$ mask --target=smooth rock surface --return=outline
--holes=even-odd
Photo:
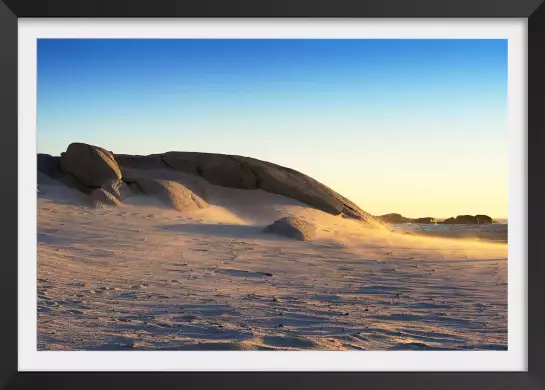
[[[80,183],[88,187],[101,187],[104,182],[109,179],[121,179],[122,177],[120,169],[112,153],[104,149],[94,146],[81,143],[73,143],[68,146],[67,151],[62,154],[60,160],[61,166],[63,171],[73,177]]]
[[[278,235],[302,241],[306,241],[315,238],[316,234],[316,227],[311,223],[296,217],[291,216],[289,217],[281,218],[265,228],[264,231],[268,233],[274,233]]]

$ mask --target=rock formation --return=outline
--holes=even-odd
[[[389,229],[386,224],[363,210],[346,198],[312,178],[295,170],[249,157],[219,154],[188,152],[170,152],[145,156],[115,154],[99,147],[80,143],[72,143],[60,158],[42,154],[38,159],[38,170],[51,177],[60,176],[59,180],[88,194],[92,194],[98,187],[106,190],[119,199],[122,194],[112,187],[113,183],[123,182],[129,186],[131,193],[144,193],[148,195],[158,196],[174,207],[185,209],[193,204],[198,205],[206,205],[206,186],[210,184],[233,188],[252,190],[259,189],[291,198],[328,213],[360,220],[380,229]],[[171,183],[179,183],[180,187]],[[181,198],[177,200],[178,194]]]
[[[441,223],[446,224],[489,224],[493,223],[492,218],[486,215],[474,215],[476,216],[468,215],[459,215],[459,216],[446,219]]]
[[[379,216],[377,218],[386,223],[397,224],[402,223],[406,223],[411,222],[411,219],[405,217],[400,214],[394,213],[390,213],[392,214],[387,214]]]
[[[476,215],[478,225],[479,224],[489,224],[493,223],[493,221],[491,217],[486,215]]]
[[[422,217],[420,218],[412,219],[411,221],[412,223],[425,224],[433,224],[437,223],[437,219],[432,217]]]
[[[388,214],[376,217],[384,222],[393,224],[408,223],[427,224],[431,224],[438,223],[436,219],[432,217],[427,217],[417,218],[413,219],[404,217],[400,214],[392,213],[393,214]]]

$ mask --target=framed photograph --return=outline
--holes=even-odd
[[[61,1],[3,1],[0,5],[0,81],[3,173],[6,183],[2,204],[4,254],[1,269],[2,336],[0,388],[116,388],[254,386],[306,388],[360,388],[363,384],[379,388],[545,389],[543,250],[543,139],[545,95],[545,7],[541,0],[448,2],[391,0],[384,2],[183,2]]]

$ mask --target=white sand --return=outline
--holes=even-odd
[[[38,195],[38,345],[39,350],[193,349],[355,349],[372,350],[395,349],[507,349],[507,245],[464,240],[418,237],[372,230],[355,221],[326,214],[287,198],[258,190],[250,191],[212,187],[208,199],[210,208],[183,214],[142,198],[130,198],[122,206],[93,209],[77,193],[42,185],[46,193]],[[319,226],[317,239],[306,242],[295,241],[260,232],[263,227],[288,214],[303,217]]]

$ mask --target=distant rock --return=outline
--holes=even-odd
[[[121,179],[122,177],[120,169],[115,159],[114,155],[110,152],[98,147],[81,143],[73,143],[68,146],[67,151],[61,154],[60,162],[63,171],[74,178],[80,183],[87,187],[101,187],[104,182],[109,179]]]
[[[136,180],[137,186],[147,195],[157,198],[167,205],[179,211],[184,212],[200,209],[207,207],[208,205],[204,200],[184,186],[177,182],[167,180],[140,178]]]
[[[467,215],[460,215],[456,217],[456,223],[459,224],[477,224],[477,219],[475,216]]]
[[[376,217],[384,222],[394,224],[408,223],[427,224],[431,224],[438,223],[436,219],[432,217],[425,217],[413,219],[404,217],[400,214],[392,213]]]
[[[268,233],[274,233],[286,237],[302,241],[311,240],[316,236],[316,227],[312,224],[300,218],[292,216],[279,219],[267,227],[263,230]]]
[[[476,215],[477,221],[477,223],[482,224],[489,224],[493,223],[493,221],[491,217],[486,215]]]
[[[434,224],[438,223],[447,224],[488,224],[493,223],[492,218],[486,215],[478,215],[474,216],[468,215],[460,215],[456,217],[448,218],[441,222],[438,222],[436,218],[432,217],[425,217],[410,219],[412,218],[407,218],[399,214],[393,213],[392,214],[388,214],[376,217],[384,222],[394,224],[406,223],[423,224]]]
[[[400,214],[394,213],[389,213],[391,214],[387,214],[379,216],[377,218],[384,222],[393,224],[406,223],[411,221],[411,219],[405,217]]]
[[[442,222],[444,224],[489,224],[493,223],[492,218],[486,215],[478,215],[474,216],[470,215],[460,215],[454,218],[452,217],[447,219]]]
[[[423,224],[433,224],[437,223],[437,219],[432,217],[423,217],[421,218],[412,219],[411,221],[412,223]]]
[[[96,188],[90,195],[90,199],[92,203],[96,208],[100,208],[104,205],[115,206],[119,205],[121,203],[118,198],[109,192],[102,188]]]

